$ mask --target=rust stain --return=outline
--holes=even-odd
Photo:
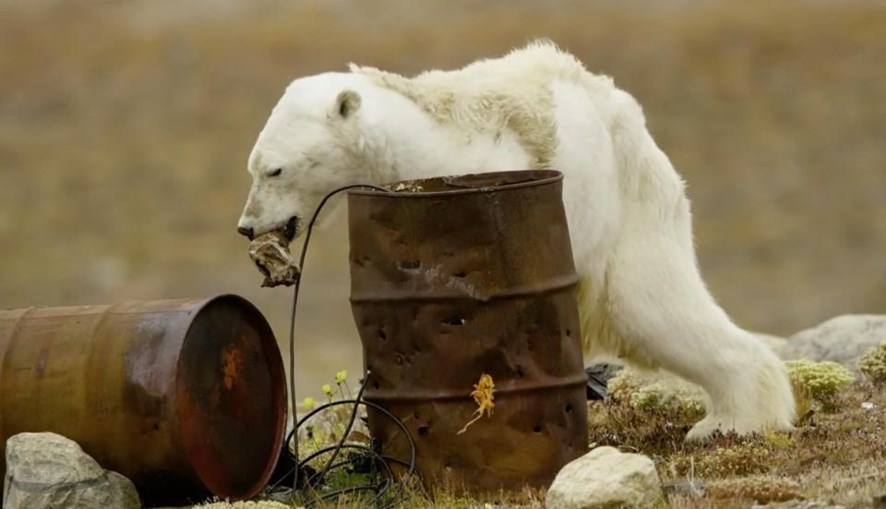
[[[239,379],[243,364],[243,357],[242,352],[238,349],[236,344],[230,344],[224,349],[223,360],[223,381],[224,385],[227,390],[232,390],[235,382]]]

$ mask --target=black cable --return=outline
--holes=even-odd
[[[349,399],[335,401],[324,404],[314,409],[304,416],[289,433],[286,438],[285,443],[289,443],[298,429],[316,415],[333,407],[344,405],[362,405],[380,412],[400,428],[410,445],[410,457],[409,461],[390,456],[380,454],[368,447],[349,444],[345,445],[341,440],[334,445],[315,452],[299,461],[293,470],[302,470],[307,464],[318,456],[335,448],[342,446],[353,449],[359,449],[374,455],[386,463],[395,463],[407,468],[407,477],[422,478],[416,467],[416,446],[413,438],[403,422],[386,409],[375,403],[363,400]],[[295,461],[296,457],[293,451],[286,451]],[[271,486],[272,489],[277,487],[279,483]],[[389,466],[385,464],[386,470],[390,471]]]
[[[408,463],[403,460],[396,461],[409,467],[408,476],[416,475],[416,448],[415,441],[403,422],[389,411],[376,403],[364,400],[349,399],[330,402],[320,406],[311,411],[302,418],[294,429],[289,434],[295,433],[300,426],[315,415],[334,406],[346,405],[350,404],[363,405],[378,411],[387,417],[397,425],[406,437],[410,445],[410,458]],[[305,461],[299,463],[295,457],[297,464],[302,465]],[[364,377],[364,386],[366,382]]]
[[[297,463],[296,470],[307,470],[308,463],[330,452],[338,454],[345,449],[359,452],[370,457],[373,465],[379,465],[383,467],[386,478],[376,484],[342,488],[322,495],[317,494],[313,502],[304,502],[309,505],[348,493],[375,490],[374,501],[377,509],[388,509],[394,507],[396,500],[392,499],[382,504],[382,498],[396,478],[390,464],[397,464],[407,468],[407,477],[417,479],[422,490],[421,477],[416,467],[416,448],[414,440],[403,422],[386,409],[374,403],[362,399],[363,388],[368,384],[368,371],[363,380],[357,399],[341,400],[327,403],[311,411],[300,420],[294,432],[316,415],[333,407],[343,405],[365,406],[377,410],[397,425],[406,437],[410,445],[410,461],[381,454],[373,448],[364,445],[346,444],[347,433],[343,433],[339,441],[332,445],[318,449]],[[332,463],[327,460],[326,472],[313,473],[306,482],[306,488],[313,489],[315,479],[322,484],[325,476],[334,469],[354,464],[352,459]]]
[[[314,480],[322,482],[329,472],[337,468],[341,468],[353,463],[353,456],[347,460],[335,461],[344,449],[358,451],[371,459],[372,465],[381,465],[386,473],[386,478],[375,484],[341,488],[319,496],[313,500],[317,502],[337,497],[344,494],[366,491],[373,491],[376,506],[380,509],[393,508],[394,500],[381,504],[382,497],[396,478],[389,462],[406,467],[408,477],[418,476],[416,465],[416,448],[414,440],[403,422],[390,412],[377,404],[366,401],[362,399],[371,372],[367,369],[356,398],[327,403],[311,411],[301,419],[297,419],[297,402],[295,394],[295,362],[294,331],[301,278],[300,276],[294,287],[289,332],[290,395],[294,425],[292,430],[286,437],[287,450],[291,455],[295,464],[292,489],[288,490],[291,498],[297,492],[300,472],[308,469],[307,463],[323,455],[332,452],[331,456],[320,471],[311,475],[307,480],[306,487],[310,489]],[[407,438],[410,446],[410,457],[408,461],[380,454],[372,447],[345,443],[356,420],[360,405],[377,410],[396,424]],[[298,429],[313,416],[332,407],[345,404],[353,405],[349,420],[340,440],[334,445],[316,451],[303,460],[299,460],[299,448]],[[370,189],[386,193],[393,191],[378,186],[362,184],[356,184],[338,188],[325,195],[314,212],[308,224],[298,263],[301,276],[303,272],[306,254],[313,229],[320,212],[330,198],[343,191],[354,189]],[[288,451],[290,440],[293,444],[293,451]]]
[[[341,443],[343,444],[349,435],[355,421],[359,407],[359,403],[361,400],[371,374],[371,370],[367,369],[364,375],[364,381],[361,385],[356,398],[357,403],[353,405],[350,417],[345,429],[342,434]],[[319,473],[312,476],[312,478],[317,477],[322,480],[328,471],[330,466],[340,453],[341,448],[337,448]]]
[[[295,392],[295,363],[294,332],[299,292],[306,254],[313,228],[320,211],[331,197],[343,191],[360,188],[365,189],[371,189],[387,193],[391,191],[378,186],[365,184],[357,184],[337,188],[325,195],[311,217],[306,233],[299,259],[299,277],[293,289],[293,300],[290,318],[289,338],[290,390],[290,398],[294,424],[293,429],[297,429],[297,402]],[[295,455],[296,465],[298,462],[298,434],[295,432],[293,447]],[[293,484],[293,493],[297,488],[299,474],[298,469],[295,470]],[[288,449],[288,440],[286,444]]]

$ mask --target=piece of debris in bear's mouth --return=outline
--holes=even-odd
[[[290,286],[296,283],[300,275],[300,269],[290,253],[286,233],[280,230],[276,230],[260,235],[251,241],[249,247],[249,255],[261,273],[265,276],[262,287],[273,287],[282,285]]]

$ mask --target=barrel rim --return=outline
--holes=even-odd
[[[367,196],[393,198],[426,198],[446,196],[468,195],[501,191],[507,191],[552,184],[564,180],[564,175],[559,171],[551,169],[534,169],[528,168],[520,170],[512,170],[472,173],[395,181],[383,185],[383,187],[391,187],[403,183],[417,183],[444,179],[489,177],[495,175],[524,175],[528,173],[534,175],[526,180],[508,184],[455,189],[443,191],[419,191],[401,192],[381,191],[370,188],[360,188],[348,191],[348,195]]]
[[[269,360],[279,359],[280,363],[269,364],[272,377],[278,376],[283,377],[276,403],[278,410],[275,435],[271,452],[261,474],[256,479],[255,484],[242,493],[232,493],[224,490],[222,486],[211,486],[204,478],[204,474],[191,457],[190,448],[185,446],[185,453],[193,466],[193,472],[206,489],[214,495],[225,498],[244,500],[254,497],[266,486],[276,467],[282,449],[288,416],[287,387],[285,370],[277,341],[270,324],[258,308],[247,299],[239,295],[231,293],[223,293],[202,299],[198,299],[193,310],[193,314],[187,324],[187,329],[182,337],[184,341],[188,336],[200,313],[214,303],[225,300],[235,301],[257,317],[266,328],[272,340],[268,342],[262,341],[263,348],[269,346],[276,351],[277,355],[268,356]],[[182,372],[179,368],[182,359],[181,354],[176,362],[175,385],[179,385]],[[175,402],[176,419],[179,419],[179,401]],[[183,446],[188,441],[189,437],[179,436]],[[184,342],[180,349],[180,355],[184,348]],[[196,437],[197,441],[203,437]],[[194,436],[189,439],[194,441]]]

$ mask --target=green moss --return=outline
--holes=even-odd
[[[704,414],[704,393],[699,387],[671,375],[646,373],[627,368],[621,371],[607,383],[607,387],[610,397],[614,400],[627,403],[634,409],[646,412],[672,412],[691,416]]]
[[[886,343],[882,343],[873,347],[863,354],[858,363],[859,370],[867,379],[876,384],[886,384]]]
[[[838,393],[849,385],[855,379],[850,371],[838,363],[829,361],[817,362],[805,360],[793,360],[785,363],[793,383],[804,387],[812,398],[820,403],[825,411],[836,411],[837,402],[836,397]]]

